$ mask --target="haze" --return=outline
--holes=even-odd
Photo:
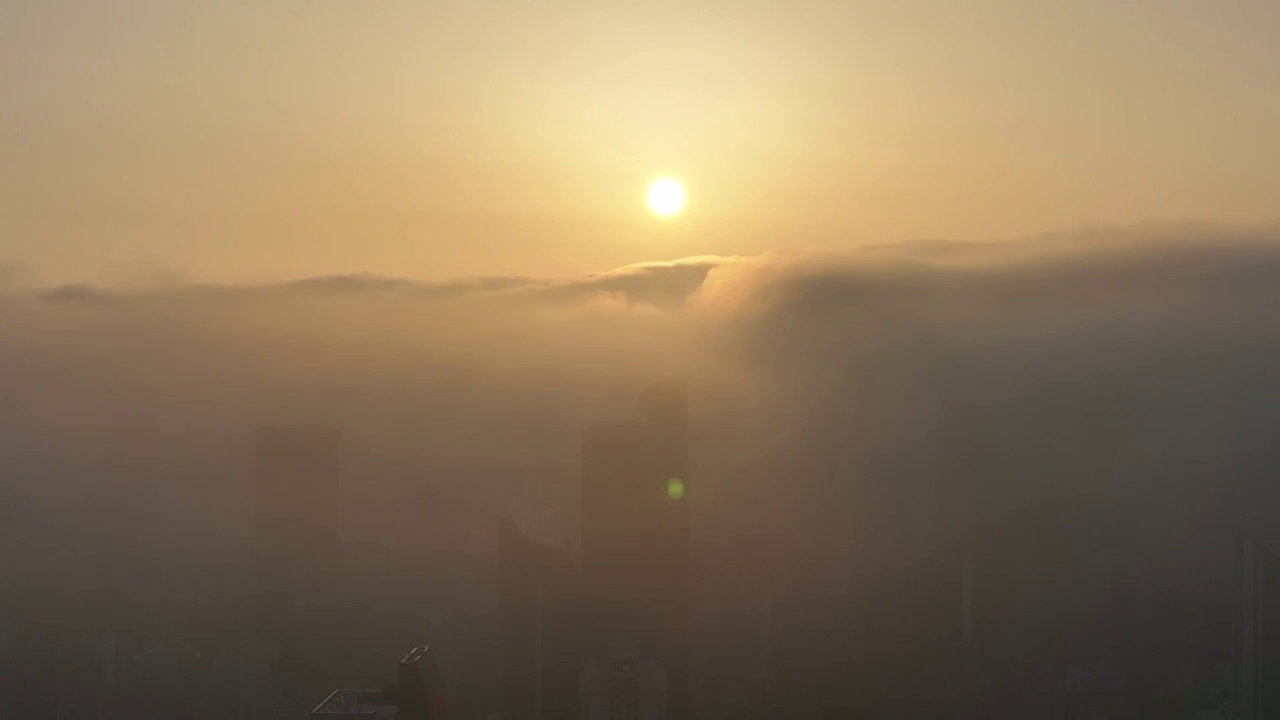
[[[0,5],[0,717],[301,719],[336,688],[363,688],[407,720],[467,720],[604,720],[585,689],[603,657],[658,665],[674,699],[644,720],[760,720],[993,717],[1262,718],[1280,696],[1280,578],[1276,430],[1280,423],[1280,5],[1260,0],[685,2],[8,0]],[[323,428],[294,449],[295,474],[270,469],[271,428]],[[649,212],[645,189],[658,176],[678,179],[688,202],[669,218]],[[437,663],[444,679],[416,695],[407,673]],[[653,606],[671,615],[638,631]]]
[[[985,0],[960,6],[946,2],[554,2],[284,2],[119,0],[111,3],[17,0],[0,7],[0,255],[43,283],[112,279],[274,280],[359,271],[437,279],[492,274],[564,275],[700,253],[753,254],[780,246],[843,245],[921,238],[997,240],[1066,227],[1189,218],[1234,223],[1272,221],[1280,184],[1279,52],[1270,33],[1280,16],[1273,2],[1200,0],[1052,3]],[[648,223],[642,204],[643,185],[658,172],[680,176],[696,199],[681,224]]]

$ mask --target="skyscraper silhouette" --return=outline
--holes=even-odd
[[[670,380],[643,390],[634,416],[631,420],[595,424],[584,433],[582,480],[582,549],[589,607],[591,646],[596,653],[607,654],[613,648],[627,646],[662,664],[668,680],[667,717],[676,720],[687,718],[690,710],[689,685],[690,540],[687,384],[681,380]]]
[[[264,640],[290,647],[319,622],[316,612],[330,583],[325,582],[338,551],[339,458],[340,436],[337,430],[321,427],[261,428],[256,435],[255,456],[258,629]]]
[[[499,526],[499,634],[502,698],[501,707],[503,720],[550,720],[578,717],[579,673],[583,659],[579,610],[579,575],[567,548],[550,546],[529,538],[511,520],[504,518]]]

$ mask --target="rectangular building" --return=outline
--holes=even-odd
[[[325,597],[330,572],[339,550],[338,532],[340,460],[340,432],[326,427],[271,427],[258,430],[255,445],[256,532],[256,560],[259,630],[269,639],[285,642],[295,634],[307,634],[307,628],[326,619],[309,617]]]
[[[579,672],[584,657],[578,573],[566,549],[553,547],[531,540],[509,520],[502,519],[499,529],[500,595],[499,602],[499,634],[503,720],[553,720],[577,717]]]
[[[634,647],[639,657],[652,659],[662,666],[668,681],[668,718],[683,720],[689,710],[690,515],[689,508],[687,385],[682,380],[659,383],[642,392],[635,414],[628,420],[595,424],[584,433],[582,468],[582,549],[592,647],[598,656],[606,656],[619,646]]]

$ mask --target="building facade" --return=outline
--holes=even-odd
[[[582,720],[665,720],[669,704],[669,687],[665,670],[658,661],[638,655],[633,648],[618,645],[606,656],[589,660],[581,676]]]
[[[624,647],[634,648],[635,654],[661,666],[666,679],[667,717],[684,720],[690,712],[690,529],[688,459],[688,394],[686,382],[673,379],[643,390],[635,414],[628,420],[595,424],[584,433],[582,468],[582,553],[590,650],[600,659],[611,657]]]
[[[339,547],[338,535],[340,458],[340,432],[324,427],[272,427],[259,429],[255,439],[255,588],[258,631],[265,640],[292,645],[328,624],[323,607],[332,587],[329,578]]]
[[[532,540],[511,521],[503,518],[499,527],[499,643],[502,698],[501,711],[504,720],[551,720],[578,717],[578,675],[584,658],[580,614],[580,585],[577,570],[566,548],[554,547]]]

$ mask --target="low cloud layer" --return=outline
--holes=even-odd
[[[1276,429],[1280,424],[1280,233],[1270,230],[1176,227],[1070,233],[1006,244],[905,243],[839,254],[779,253],[750,258],[705,257],[634,266],[578,279],[486,278],[437,283],[355,275],[266,286],[67,287],[8,291],[0,300],[0,464],[10,538],[36,558],[116,537],[116,560],[154,564],[216,545],[243,530],[243,502],[251,482],[249,434],[261,422],[322,422],[342,428],[346,444],[345,491],[373,519],[455,498],[458,503],[547,507],[573,532],[579,433],[587,423],[625,413],[635,388],[668,374],[689,375],[695,386],[697,524],[706,552],[731,554],[732,544],[867,560],[867,538],[903,522],[963,533],[1013,509],[1102,499],[1136,509],[1154,537],[1189,525],[1265,528],[1280,510]],[[904,555],[890,548],[876,553],[876,562],[899,562]]]

